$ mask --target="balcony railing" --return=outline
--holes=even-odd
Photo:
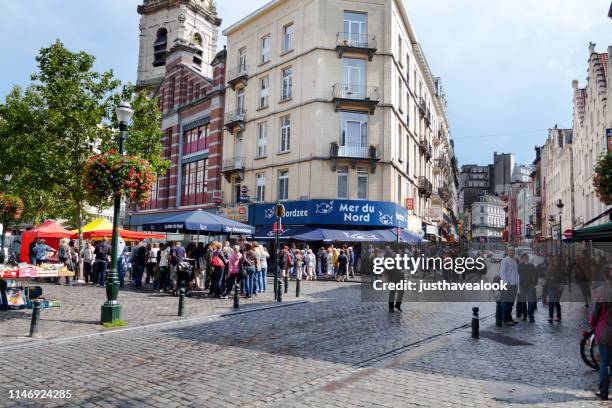
[[[419,142],[419,149],[421,153],[425,156],[426,160],[430,160],[432,156],[432,150],[431,146],[426,140],[422,139]]]
[[[431,124],[431,111],[428,109],[426,109],[426,111],[424,115],[424,119],[425,125],[428,129],[429,128]]]
[[[350,84],[335,83],[332,88],[332,102],[334,102],[336,111],[338,111],[342,106],[349,105],[353,106],[359,105],[366,109],[372,114],[380,101],[379,91],[378,87]]]
[[[351,51],[352,52],[364,52],[368,53],[369,59],[370,61],[377,48],[376,36],[369,34],[338,32],[336,38],[336,48],[341,57],[343,52]]]
[[[431,196],[432,192],[432,183],[424,176],[419,176],[418,181],[418,186],[419,192],[422,196],[429,197]]]
[[[421,115],[424,116],[427,110],[427,108],[425,100],[423,97],[419,97],[418,108],[420,112]]]
[[[234,127],[239,126],[243,129],[247,119],[247,114],[246,110],[242,109],[237,109],[237,110],[226,113],[225,118],[225,127],[231,131]]]
[[[222,172],[240,171],[244,169],[245,160],[245,156],[236,156],[231,158],[225,159],[222,162]]]
[[[236,85],[241,83],[244,85],[246,85],[248,78],[248,65],[244,64],[240,65],[227,71],[226,79],[229,85],[235,90]]]
[[[351,158],[380,160],[378,145],[372,144],[347,143],[341,144],[332,141],[331,148],[331,156],[339,158]]]

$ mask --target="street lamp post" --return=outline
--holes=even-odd
[[[111,258],[111,266],[110,271],[106,277],[106,295],[107,299],[101,308],[101,323],[111,323],[121,318],[121,306],[117,300],[119,289],[119,283],[117,269],[118,235],[118,227],[120,211],[121,198],[121,194],[116,194],[114,198],[113,221]],[[121,102],[115,111],[119,124],[120,135],[119,136],[119,154],[124,156],[125,152],[126,129],[133,114],[130,104],[126,102]]]
[[[0,264],[3,264],[5,261],[4,249],[7,220],[2,220],[2,233],[0,237]],[[9,184],[12,179],[12,174],[6,174],[4,177],[4,193],[8,193],[8,188]]]
[[[280,254],[281,256],[279,235],[282,227],[281,222],[284,215],[285,209],[283,205],[280,202],[275,205],[276,224],[275,233],[276,260],[276,266],[274,276],[274,286],[275,300],[279,302],[282,301],[282,295],[280,287],[279,275],[280,261]]]
[[[557,199],[556,206],[558,210],[559,220],[559,234],[560,250],[560,254],[562,254],[562,238],[563,234],[562,229],[562,217],[564,204],[561,199]]]

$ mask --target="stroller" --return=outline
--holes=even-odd
[[[192,264],[186,260],[184,260],[176,265],[176,279],[173,286],[173,295],[178,296],[180,287],[185,287],[185,296],[192,296],[192,286],[193,274],[194,268]]]

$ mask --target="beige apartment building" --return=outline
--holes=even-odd
[[[224,175],[223,200],[229,207],[241,202],[272,203],[278,200],[299,201],[318,199],[357,200],[388,202],[408,209],[407,229],[422,229],[421,222],[444,228],[456,223],[458,177],[441,81],[431,73],[402,1],[388,0],[349,1],[339,0],[274,0],[226,29],[223,34],[227,36],[226,111],[222,171]]]
[[[573,146],[573,159],[575,179],[575,228],[580,228],[604,212],[609,208],[597,197],[592,183],[594,166],[599,156],[607,151],[607,133],[612,132],[612,106],[609,102],[612,96],[612,47],[608,47],[607,53],[596,53],[595,44],[591,43],[589,47],[589,63],[586,87],[580,88],[577,80],[573,81],[574,98],[573,102],[574,108],[573,121],[574,125]],[[603,217],[588,225],[595,225],[608,222],[608,217]]]

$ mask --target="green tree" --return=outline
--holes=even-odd
[[[132,86],[123,84],[113,77],[113,71],[97,72],[92,69],[96,58],[84,52],[71,52],[58,40],[49,47],[41,49],[37,58],[38,72],[32,75],[32,82],[25,90],[15,87],[0,107],[0,174],[14,173],[11,189],[23,199],[25,207],[24,216],[33,221],[38,221],[47,217],[61,217],[71,220],[81,232],[86,202],[83,178],[85,163],[95,152],[117,147],[116,119],[113,111],[120,100],[130,101],[135,111],[126,146],[128,153],[148,160],[157,174],[163,174],[168,168],[168,162],[161,159],[162,146],[159,126],[161,117],[155,101],[135,92]]]

